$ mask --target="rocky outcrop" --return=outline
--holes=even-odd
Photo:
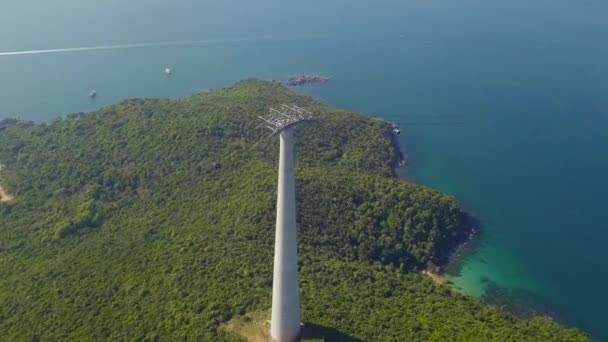
[[[311,84],[325,84],[329,82],[330,78],[325,76],[319,75],[296,75],[290,77],[287,81],[287,85],[292,86],[297,86]]]

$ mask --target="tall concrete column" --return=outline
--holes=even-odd
[[[300,320],[297,251],[296,222],[295,184],[294,175],[293,128],[289,127],[280,132],[280,152],[277,207],[275,245],[272,304],[271,323],[271,337],[278,342],[287,342],[298,341],[300,336]]]

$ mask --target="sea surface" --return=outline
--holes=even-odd
[[[460,273],[451,279],[466,292],[482,297],[490,294],[525,306],[569,325],[576,325],[601,340],[607,340],[608,276],[608,131],[608,2],[596,0],[574,1],[398,0],[311,0],[307,1],[263,0],[89,1],[6,0],[0,11],[0,118],[15,116],[42,122],[74,112],[89,111],[131,97],[178,97],[252,78],[283,80],[295,73],[320,73],[334,78],[328,86],[299,88],[333,106],[384,117],[401,125],[403,132],[401,139],[409,160],[408,178],[454,195],[483,224],[483,232],[474,249],[463,256]],[[163,73],[167,66],[174,71],[170,78]],[[98,91],[95,100],[87,96],[92,89]]]

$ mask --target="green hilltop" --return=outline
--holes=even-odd
[[[587,341],[587,335],[541,318],[523,320],[482,303],[445,285],[437,285],[419,271],[444,263],[458,240],[467,232],[466,219],[454,198],[431,189],[393,178],[392,169],[398,155],[387,122],[326,106],[311,98],[293,93],[276,82],[246,80],[229,87],[175,100],[142,99],[125,101],[89,114],[74,114],[42,125],[7,119],[0,124],[0,184],[13,198],[0,204],[0,341],[124,340],[161,341],[192,340],[217,341],[240,339],[222,327],[232,319],[271,308],[274,215],[279,141],[257,127],[257,117],[280,103],[293,103],[315,112],[321,123],[296,128],[296,165],[302,321],[317,332],[316,338],[328,340],[461,341]],[[223,165],[219,172],[212,172],[211,164],[215,159]]]

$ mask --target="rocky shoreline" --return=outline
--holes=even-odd
[[[481,242],[480,237],[483,228],[481,222],[469,212],[461,211],[462,229],[452,242],[446,254],[446,259],[439,265],[428,267],[420,272],[421,274],[428,277],[436,284],[449,286],[455,290],[467,294],[464,290],[453,283],[449,278],[460,276],[465,258],[475,251]],[[561,319],[553,309],[552,303],[548,303],[545,299],[533,293],[522,290],[502,288],[488,278],[482,280],[488,284],[485,292],[479,299],[481,303],[498,308],[502,312],[508,313],[522,319],[532,319],[536,317],[563,325],[565,320]],[[402,180],[411,182],[403,168],[407,167],[406,155],[403,151],[395,130],[399,128],[396,124],[386,121],[388,125],[386,134],[389,134],[395,151],[392,164],[392,170],[393,176]]]
[[[463,229],[460,235],[454,242],[454,246],[450,252],[445,264],[441,265],[440,270],[441,274],[447,276],[459,276],[463,265],[462,262],[471,252],[475,250],[478,245],[477,243],[482,232],[480,221],[467,212],[462,212],[463,217],[462,219]]]
[[[399,141],[398,134],[395,134],[395,130],[400,131],[397,125],[393,123],[387,122],[389,126],[386,133],[390,138],[392,144],[394,148],[394,153],[391,165],[392,173],[393,177],[399,178],[403,180],[407,180],[406,174],[406,170],[407,162],[406,156],[403,152]]]
[[[462,266],[462,260],[470,251],[474,249],[477,238],[481,233],[481,223],[469,213],[462,211],[462,229],[452,242],[451,246],[444,261],[439,265],[427,269],[422,272],[432,278],[436,283],[449,284],[452,283],[445,276],[455,276],[459,274]],[[399,139],[400,127],[394,123],[386,121],[388,125],[386,134],[390,136],[393,147],[395,152],[393,157],[392,166],[392,171],[393,177],[406,181],[411,182],[407,175],[407,162],[406,155],[403,151]]]

